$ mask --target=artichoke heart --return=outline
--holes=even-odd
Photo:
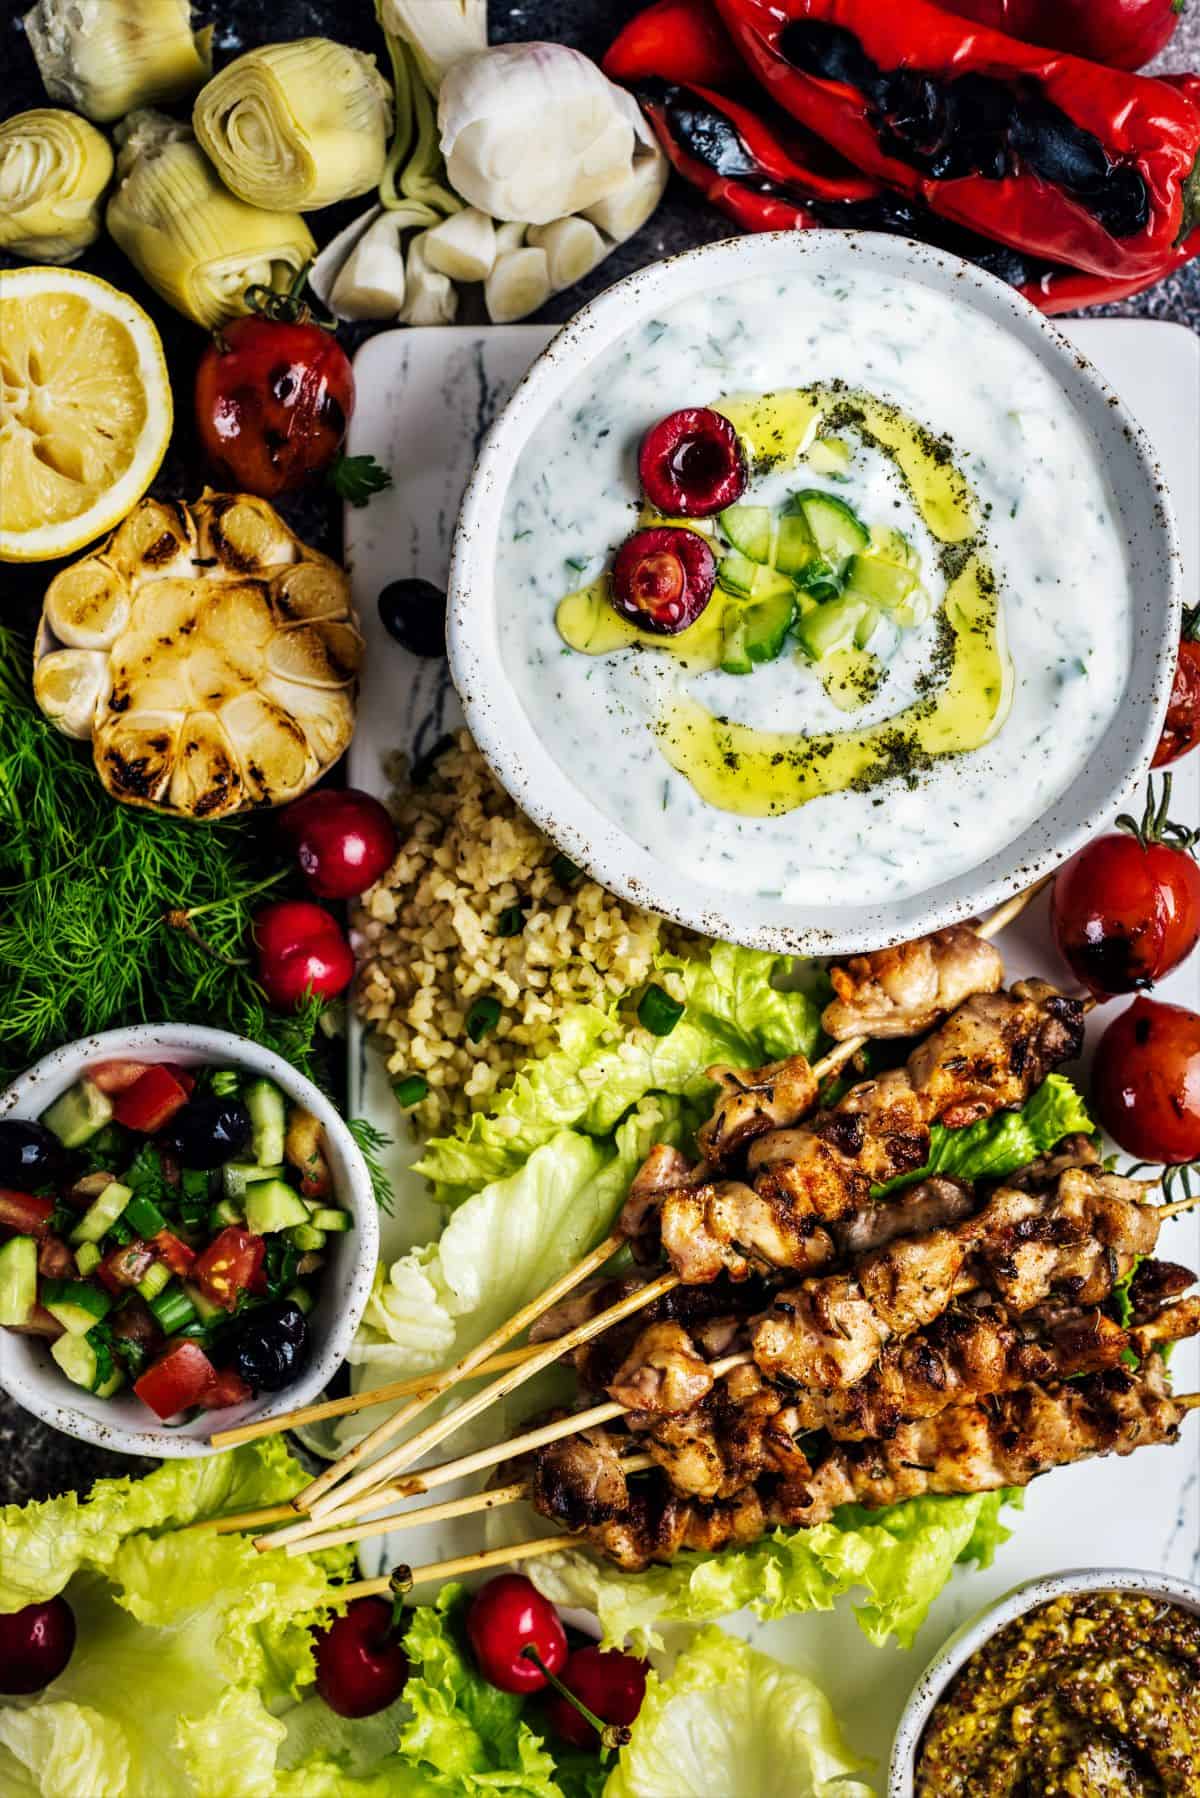
[[[113,173],[113,155],[107,140],[95,127],[71,112],[40,107],[0,121],[0,248],[35,261],[58,264],[74,261],[98,236],[101,228],[100,198]]]
[[[244,54],[217,74],[197,96],[192,119],[197,138],[229,189],[251,205],[313,210],[375,188],[383,173],[391,124],[391,88],[369,56],[328,39],[311,38],[262,46]]]
[[[196,91],[207,79],[211,70],[211,26],[198,34],[192,32],[190,0],[39,0],[23,21],[48,95],[74,107],[96,122],[117,120],[136,108],[178,99]]]
[[[174,308],[209,330],[245,309],[245,289],[258,285],[285,291],[315,252],[315,242],[299,214],[251,206],[225,189],[188,128],[156,112],[133,113],[118,129],[117,186],[107,206],[106,219],[111,235],[150,285]]]
[[[92,741],[95,766],[109,794],[121,801],[188,818],[214,819],[248,808],[281,805],[301,795],[343,754],[352,736],[362,646],[344,572],[333,561],[304,545],[266,502],[253,496],[206,493],[193,505],[144,499],[100,548],[58,573],[45,594],[33,689],[40,708],[63,733]]]

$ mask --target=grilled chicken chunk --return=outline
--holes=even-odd
[[[1003,981],[1003,962],[997,950],[967,926],[957,925],[897,946],[849,959],[845,964],[829,969],[835,996],[822,1015],[822,1027],[836,1042],[862,1036],[882,1038],[920,1035],[973,994],[997,992]]]
[[[768,1131],[792,1125],[809,1112],[817,1100],[818,1082],[807,1059],[800,1054],[750,1071],[720,1065],[707,1068],[708,1077],[716,1081],[720,1090],[711,1116],[697,1133],[697,1143],[706,1159],[719,1166],[727,1166],[754,1139]]]
[[[1043,980],[1020,981],[1010,992],[975,996],[963,1005],[911,1055],[906,1067],[913,1084],[925,1094],[930,1115],[949,1128],[962,1128],[1002,1109],[1019,1106],[1054,1067],[1078,1056],[1082,1048],[1084,1012],[1082,1002],[1064,996]]]
[[[675,1321],[655,1322],[641,1331],[626,1358],[607,1385],[611,1398],[631,1410],[667,1414],[687,1411],[707,1397],[713,1386],[713,1375],[707,1359],[700,1355],[687,1331]]]

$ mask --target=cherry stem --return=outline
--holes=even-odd
[[[244,968],[250,965],[247,959],[231,957],[207,941],[195,927],[191,920],[191,915],[187,910],[175,909],[166,911],[163,915],[163,921],[170,927],[183,933],[206,954],[230,968]]]
[[[599,1737],[602,1751],[615,1750],[627,1744],[631,1738],[631,1731],[628,1725],[606,1723],[588,1708],[584,1702],[553,1673],[547,1668],[535,1645],[530,1642],[521,1651],[522,1658],[532,1661],[556,1693],[572,1706],[595,1731]]]
[[[1193,606],[1184,610],[1182,622],[1181,637],[1182,641],[1193,641],[1200,640],[1200,602]]]

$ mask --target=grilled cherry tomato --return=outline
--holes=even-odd
[[[393,1620],[393,1605],[384,1597],[366,1597],[352,1601],[345,1613],[315,1633],[316,1689],[326,1704],[341,1717],[362,1718],[384,1709],[399,1696],[408,1679],[409,1663]]]
[[[246,296],[254,311],[223,324],[201,358],[196,375],[195,406],[200,441],[218,479],[231,488],[270,498],[297,488],[329,466],[343,442],[354,405],[355,387],[350,361],[332,334],[317,324],[298,294],[278,295],[253,287]]]
[[[543,1689],[547,1683],[546,1673],[558,1674],[567,1660],[566,1633],[556,1611],[526,1577],[516,1574],[503,1574],[491,1580],[478,1591],[466,1616],[466,1631],[481,1674],[491,1684],[508,1693],[527,1694]],[[542,1666],[524,1652],[530,1647],[536,1652]]]
[[[1173,763],[1200,746],[1200,605],[1186,612],[1172,690],[1160,739],[1153,760],[1153,766],[1158,767]]]
[[[0,1695],[29,1695],[43,1690],[63,1672],[72,1657],[76,1639],[76,1621],[69,1603],[60,1595],[42,1603],[34,1603],[16,1611],[0,1615]]]
[[[264,1259],[266,1246],[264,1238],[236,1225],[224,1227],[195,1262],[190,1277],[212,1302],[230,1311],[235,1308],[241,1292],[252,1289]]]
[[[216,1379],[216,1371],[208,1357],[195,1342],[185,1339],[174,1342],[160,1358],[151,1365],[134,1384],[134,1392],[162,1421],[203,1402],[205,1392],[211,1389]]]
[[[1149,987],[1184,961],[1200,939],[1200,867],[1190,849],[1193,834],[1166,821],[1171,780],[1165,777],[1162,800],[1156,806],[1152,792],[1140,826],[1127,817],[1118,821],[1123,828],[1092,841],[1056,877],[1050,917],[1057,946],[1079,980],[1098,996],[1105,997]]]
[[[1092,1082],[1092,1097],[1099,1120],[1119,1145],[1137,1159],[1158,1164],[1184,1164],[1200,1159],[1200,1013],[1140,996],[1110,1024],[1098,1044]]]
[[[571,1652],[561,1675],[562,1686],[600,1719],[607,1724],[631,1725],[638,1715],[645,1695],[647,1662],[626,1653],[588,1645]],[[601,1745],[596,1730],[579,1709],[557,1691],[548,1697],[546,1707],[548,1720],[560,1738],[580,1748],[595,1750]]]

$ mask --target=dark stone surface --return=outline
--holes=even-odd
[[[96,1477],[142,1472],[152,1465],[88,1448],[41,1425],[0,1395],[0,1502],[18,1502],[69,1489],[85,1491]],[[259,42],[323,33],[372,51],[379,49],[370,0],[281,0],[269,7],[257,0],[226,0],[226,4],[197,7],[197,19],[214,22],[218,63]],[[730,235],[731,226],[675,179],[651,225],[606,260],[584,283],[558,296],[537,317],[564,321],[587,299],[637,267],[696,244]],[[147,291],[115,247],[101,240],[83,264],[137,295],[159,323],[176,383],[177,430],[175,444],[156,485],[162,492],[197,492],[203,475],[190,431],[190,375],[202,341],[198,330],[172,313]],[[492,2],[491,41],[543,38],[568,42],[598,57],[627,18],[640,9],[639,0],[531,0],[520,6]],[[0,15],[1,116],[44,103],[44,94],[19,21],[29,0],[3,0]],[[1198,260],[1167,282],[1120,306],[1100,309],[1098,315],[1164,317],[1200,330],[1200,264]],[[338,510],[317,497],[289,503],[284,510],[307,539],[337,553],[341,531]],[[35,615],[49,570],[45,564],[29,571],[5,568],[2,579],[6,615]],[[1162,62],[1163,69],[1200,66],[1200,11],[1190,9]],[[320,244],[363,203],[355,202],[312,218],[314,234]]]

